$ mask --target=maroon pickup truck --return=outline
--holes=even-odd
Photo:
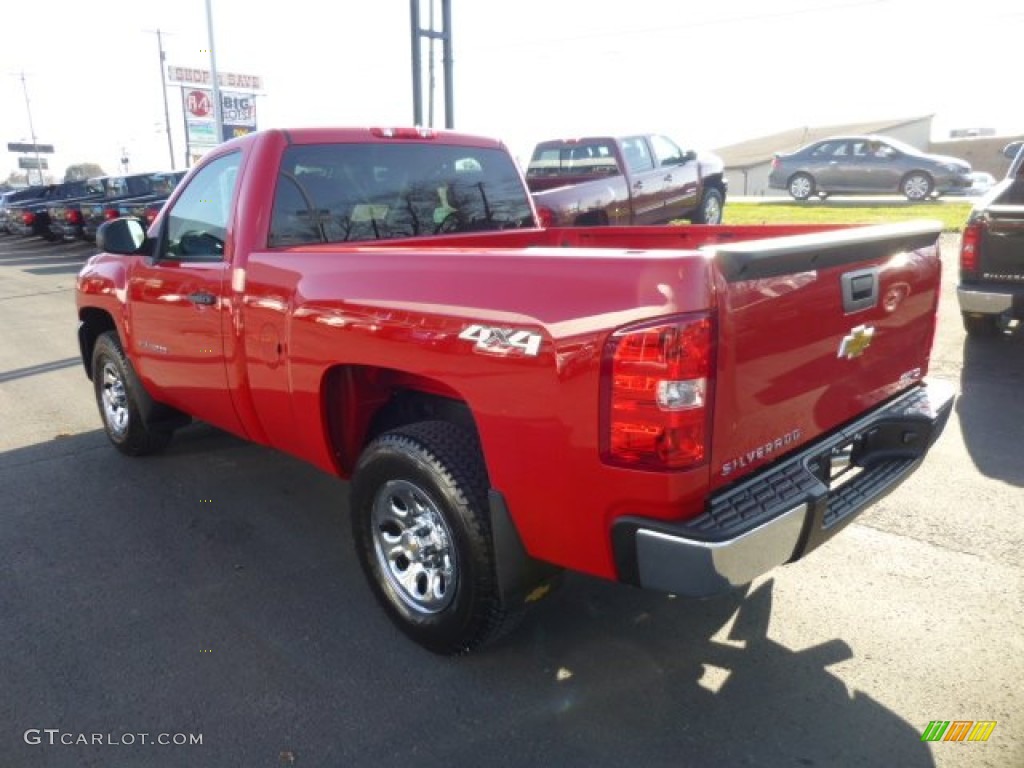
[[[679,595],[706,596],[744,584],[817,548],[916,470],[953,408],[951,387],[926,380],[940,287],[939,222],[863,227],[639,227],[539,228],[522,176],[503,144],[492,139],[421,129],[322,129],[261,131],[217,146],[183,180],[147,232],[137,219],[121,218],[100,225],[98,248],[77,277],[78,341],[108,438],[125,455],[155,453],[192,417],[297,457],[350,481],[349,514],[358,558],[380,603],[401,630],[432,651],[459,654],[495,637],[566,568]]]
[[[727,188],[723,161],[714,154],[685,150],[666,136],[645,134],[619,138],[606,136],[544,141],[536,145],[526,173],[527,184],[532,193],[542,222],[548,226],[642,225],[665,224],[682,218],[697,224],[721,224]]]

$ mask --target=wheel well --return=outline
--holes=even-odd
[[[329,442],[337,465],[343,476],[349,476],[366,445],[381,433],[406,425],[422,421],[445,421],[459,425],[478,437],[479,433],[470,408],[460,395],[441,382],[392,369],[364,366],[339,366],[330,370],[324,380],[323,394]]]
[[[703,186],[707,189],[716,189],[721,193],[724,199],[726,192],[726,184],[722,174],[713,174],[703,178]]]
[[[921,175],[925,177],[934,185],[934,177],[930,172],[920,169],[914,169],[904,174],[900,181],[901,187],[909,177],[916,175]]]
[[[80,313],[80,321],[78,333],[83,365],[90,380],[92,379],[91,361],[95,344],[100,335],[108,331],[116,331],[116,325],[110,314],[103,310],[92,308],[85,308]]]

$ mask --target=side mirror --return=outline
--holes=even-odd
[[[103,223],[96,232],[96,244],[99,250],[103,252],[120,255],[132,255],[145,252],[143,247],[146,242],[146,232],[140,220],[135,218],[126,217],[116,219]]]
[[[697,152],[694,150],[688,150],[683,153],[684,162],[693,161],[697,159]]]
[[[1002,152],[1004,156],[1012,160],[1015,158],[1022,146],[1024,146],[1024,141],[1014,141],[1007,144],[1004,148]]]

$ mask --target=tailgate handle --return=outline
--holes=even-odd
[[[878,268],[876,267],[846,273],[841,276],[841,281],[844,311],[848,314],[872,308],[877,305],[879,293],[878,284]]]

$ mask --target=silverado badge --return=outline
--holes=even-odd
[[[840,344],[837,356],[839,358],[853,359],[862,355],[871,344],[875,330],[873,327],[860,325],[853,328],[848,335],[843,338]]]

